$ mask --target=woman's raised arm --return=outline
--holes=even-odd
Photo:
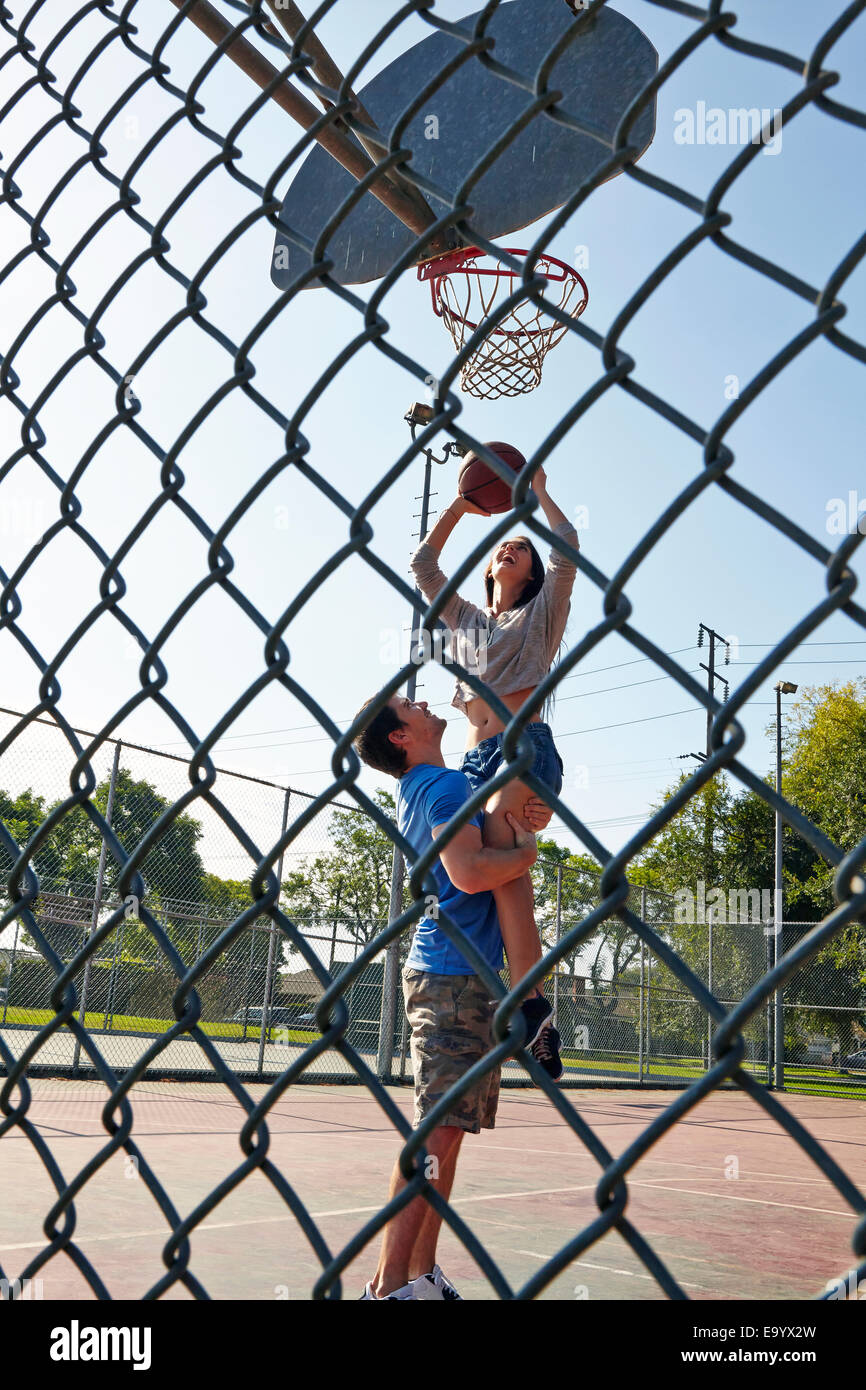
[[[433,602],[448,579],[438,566],[438,556],[460,517],[469,512],[489,515],[459,495],[439,516],[433,528],[419,546],[412,558],[411,567],[417,585],[429,604]],[[469,626],[480,610],[459,595],[453,595],[442,611],[442,620],[453,629]]]

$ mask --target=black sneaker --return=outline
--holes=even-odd
[[[527,1024],[526,1040],[523,1044],[523,1048],[531,1048],[539,1038],[542,1031],[553,1015],[552,1005],[543,997],[535,995],[521,1003],[520,1009]]]
[[[564,1070],[559,1051],[561,1039],[557,1029],[553,1024],[546,1024],[530,1050],[535,1061],[539,1063],[552,1081],[557,1082],[563,1077]]]

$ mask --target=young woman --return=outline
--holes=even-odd
[[[500,543],[485,570],[486,605],[481,609],[457,594],[451,598],[442,612],[443,621],[460,636],[454,652],[468,670],[476,662],[479,676],[513,714],[527,701],[548,672],[563,638],[577,566],[553,549],[546,568],[528,537],[518,536]],[[494,891],[512,985],[523,978],[542,955],[535,919],[531,879],[528,873]],[[466,714],[468,725],[466,751],[461,768],[475,790],[490,780],[502,766],[503,723],[484,699],[459,678],[452,704]],[[470,512],[489,515],[459,495],[441,514],[411,560],[418,588],[431,603],[447,581],[437,562],[442,548],[461,517]],[[515,834],[506,820],[509,813],[530,829],[522,815],[529,789],[520,780],[513,780],[493,794],[485,806],[484,843],[495,848],[513,847]],[[563,1074],[558,1052],[559,1037],[551,1022],[552,1009],[538,989],[522,1006],[528,1025],[527,1044],[554,1080]],[[563,767],[548,724],[543,722],[539,705],[525,728],[535,750],[533,773],[557,795],[561,789]],[[532,485],[550,529],[577,550],[577,531],[547,493],[545,472],[539,468]]]

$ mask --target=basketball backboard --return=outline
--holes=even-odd
[[[400,143],[412,151],[410,167],[436,184],[449,201],[422,190],[437,218],[443,214],[478,162],[534,100],[531,93],[492,72],[474,55],[447,78],[409,123]],[[471,225],[490,240],[517,231],[563,205],[585,179],[609,158],[610,147],[542,113],[536,116],[471,188]],[[629,19],[605,6],[555,61],[547,87],[564,92],[559,107],[611,140],[624,111],[657,71],[658,55],[649,40]],[[381,279],[415,240],[415,235],[372,195],[366,192],[328,241],[327,253],[334,261],[333,279],[345,285]],[[432,79],[459,55],[466,45],[449,33],[436,31],[400,56],[373,78],[358,94],[386,140],[400,116]],[[496,41],[492,57],[531,80],[547,55],[576,18],[566,0],[510,0],[495,11],[487,32]],[[356,185],[353,179],[323,148],[315,147],[307,157],[287,192],[282,209],[283,219],[312,243]],[[278,231],[272,263],[272,281],[285,289],[310,265],[309,254]],[[629,140],[643,152],[654,138],[655,102],[653,98],[636,122]],[[459,22],[470,33],[482,10]]]

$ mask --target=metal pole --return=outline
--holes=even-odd
[[[783,883],[782,818],[778,808],[775,813],[775,873],[774,920],[775,964],[779,961],[783,952],[782,934],[783,918]],[[775,1016],[775,1087],[780,1090],[784,1090],[784,1013],[783,990],[779,987],[775,992],[774,1002]],[[782,773],[781,689],[777,687],[776,762],[776,791],[781,795]]]
[[[11,993],[12,983],[17,953],[20,927],[20,919],[16,918],[15,933],[12,951],[12,955],[6,980],[6,995],[4,1001],[2,1023],[6,1023],[8,1009]]]
[[[263,1071],[265,1038],[268,1030],[272,1005],[273,977],[276,953],[276,924],[271,920],[270,929],[263,1008],[262,1028],[260,1034],[257,1071],[260,1075]],[[284,836],[287,828],[290,799],[290,788],[285,790],[280,838]],[[281,895],[284,855],[284,847],[281,851],[277,870],[278,884],[277,907],[279,904]]]
[[[766,1004],[765,1013],[766,1035],[766,1051],[767,1055],[766,1068],[767,1085],[772,1087],[774,1072],[774,1045],[773,1006],[772,1001],[768,998]],[[772,969],[773,961],[773,940],[768,934],[766,938],[766,958],[765,965],[768,972]]]
[[[393,1054],[397,989],[399,974],[399,938],[390,944],[385,953],[382,987],[377,1062],[377,1074],[381,1081],[390,1077]],[[389,923],[399,916],[402,910],[404,871],[403,857],[396,845],[393,850],[389,914]]]
[[[562,865],[557,863],[556,884],[556,945],[558,946],[561,939],[561,908],[562,886]],[[558,1015],[559,993],[559,977],[560,963],[558,960],[554,970],[553,999],[554,1021]]]
[[[110,1025],[110,1019],[113,1014],[113,1003],[115,992],[115,980],[117,968],[118,956],[121,949],[126,919],[125,915],[115,935],[115,945],[110,978],[104,1014],[103,1029],[107,1031]]]
[[[400,942],[398,938],[387,948],[384,964],[377,1063],[377,1074],[381,1080],[390,1075],[393,1052],[397,994],[399,981]],[[389,923],[399,916],[402,910],[404,875],[404,860],[396,845],[393,851],[389,914]],[[420,529],[419,533],[422,540],[427,530],[431,489],[432,465],[432,451],[426,450],[423,488],[421,496]],[[413,661],[407,685],[407,697],[414,702],[417,689],[417,663]],[[422,617],[412,608],[412,649],[414,654],[416,630],[420,631]],[[421,594],[416,585],[415,594]]]
[[[645,989],[644,984],[645,956],[645,943],[641,939],[640,948],[640,973],[639,996],[638,1043],[639,1085],[643,1082],[644,1057],[643,1052],[643,1017]],[[640,913],[642,921],[646,924],[647,893],[645,887],[641,887],[641,902]]]
[[[408,1047],[408,1019],[404,1008],[402,1017],[401,1044],[400,1080],[404,1080]]]
[[[98,865],[94,903],[88,939],[92,938],[97,930],[102,899],[107,851],[107,841],[103,834]],[[122,744],[119,739],[115,746],[113,763],[110,777],[105,822],[110,827],[112,819],[120,756]],[[89,955],[86,962],[80,997],[79,1022],[82,1026],[86,1027],[86,1002],[92,971],[92,960]],[[73,1055],[73,1076],[78,1072],[81,1046],[80,1040],[76,1037]]]
[[[417,234],[422,233],[436,221],[435,214],[413,188],[412,197],[402,187],[397,187],[390,175],[383,173],[370,185],[369,192],[387,207],[405,225]],[[323,126],[314,137],[359,183],[375,166],[363,148],[343,129],[337,129],[333,122]],[[225,54],[264,90],[280,75],[253,44],[239,35],[224,50]],[[319,109],[285,79],[270,92],[270,97],[307,131],[322,118]],[[199,0],[185,15],[216,45],[221,45],[234,28],[205,0]],[[440,232],[424,247],[424,254],[434,256],[450,249],[447,237]],[[185,0],[172,0],[179,9]]]
[[[715,683],[715,630],[709,629],[709,638],[708,689],[710,700],[714,697]],[[708,703],[706,726],[706,757],[710,757],[712,752],[711,745],[711,732],[714,715]],[[709,806],[707,812],[707,822],[709,825]]]
[[[335,958],[336,937],[338,926],[339,908],[343,882],[340,878],[337,883],[330,949],[328,972],[332,976]]]
[[[651,953],[647,949],[646,990],[646,1059],[647,1079],[651,1077],[651,991],[652,985],[651,981],[652,961]]]
[[[322,85],[337,93],[343,87],[346,79],[312,28],[303,40],[302,52],[313,59],[312,72]],[[301,30],[307,22],[303,14],[293,0],[264,0],[275,23],[269,26],[279,37],[283,31],[294,46]],[[399,170],[392,168],[387,177],[426,215],[430,210],[422,194],[400,174]],[[388,144],[383,140],[376,141],[360,132],[352,132],[350,138],[355,137],[377,164],[388,154]],[[353,98],[355,119],[375,131],[377,127],[373,118],[360,101],[355,92],[350,89],[345,93]],[[325,109],[330,109],[331,103],[318,92],[318,99]],[[341,119],[334,123],[337,129],[348,132],[345,122]]]
[[[643,1028],[644,994],[645,994],[644,979],[645,953],[645,944],[641,940],[640,954],[639,1014],[638,1023],[638,1048],[639,1082],[642,1086],[644,1066],[643,1043],[644,1039]]]
[[[710,909],[708,916],[708,989],[711,994],[713,990],[713,909]],[[713,1030],[713,1017],[708,1014],[707,1049],[707,1070],[711,1067],[712,1053],[711,1047]]]
[[[243,994],[244,1021],[243,1026],[242,1041],[246,1041],[249,1022],[249,997],[255,942],[255,928],[249,928],[251,935],[251,944],[249,957],[247,962]]]

